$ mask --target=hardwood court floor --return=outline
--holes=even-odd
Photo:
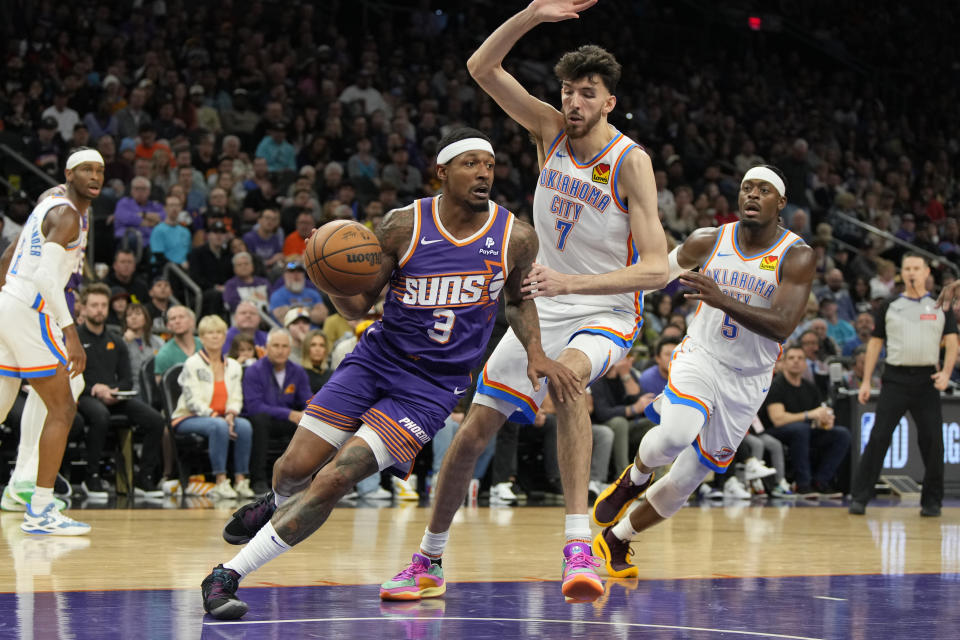
[[[443,562],[449,589],[443,603],[423,603],[395,609],[379,604],[376,585],[404,567],[418,544],[430,511],[410,504],[391,508],[338,508],[315,536],[245,579],[239,593],[252,607],[241,623],[219,623],[202,615],[198,584],[213,565],[230,559],[237,549],[222,541],[220,531],[236,504],[206,509],[141,509],[75,510],[70,514],[93,525],[92,535],[81,538],[37,538],[20,533],[21,514],[4,513],[0,519],[0,557],[8,557],[0,566],[0,637],[232,637],[302,637],[323,622],[325,638],[336,627],[348,638],[377,632],[384,637],[532,637],[541,633],[558,637],[624,637],[656,631],[652,637],[801,637],[872,638],[869,628],[886,618],[905,621],[904,602],[923,603],[902,637],[960,638],[960,613],[943,603],[960,603],[960,507],[946,507],[942,519],[919,518],[917,507],[871,507],[865,517],[852,517],[836,502],[832,506],[785,505],[691,506],[644,534],[634,543],[634,562],[641,567],[641,581],[609,581],[603,607],[565,604],[559,590],[563,510],[557,507],[465,508],[459,512]],[[874,629],[887,637],[899,637],[895,625]],[[790,623],[777,599],[791,603]],[[146,615],[150,607],[160,606],[164,616]],[[130,605],[141,592],[150,596],[143,603]],[[476,609],[485,600],[497,606]],[[66,635],[62,616],[69,616]]]

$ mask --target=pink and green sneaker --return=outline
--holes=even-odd
[[[429,598],[438,597],[444,594],[446,590],[442,566],[432,562],[430,558],[419,553],[414,553],[410,565],[387,582],[382,583],[379,597],[383,600],[419,600],[423,598]]]
[[[562,592],[568,602],[573,603],[592,602],[598,599],[604,592],[604,584],[597,574],[595,568],[601,566],[602,560],[592,555],[590,542],[575,540],[565,546],[563,552],[564,558],[562,566],[563,573]]]

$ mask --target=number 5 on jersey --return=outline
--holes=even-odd
[[[449,309],[434,309],[433,316],[438,319],[434,324],[432,329],[427,331],[429,337],[436,342],[441,344],[445,344],[449,341],[452,330],[456,320],[454,312]]]
[[[739,333],[739,326],[732,321],[728,314],[724,314],[721,331],[721,335],[726,339],[733,340],[737,338]]]

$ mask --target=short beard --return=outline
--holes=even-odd
[[[596,117],[592,120],[584,120],[578,131],[574,130],[568,122],[565,122],[564,129],[568,137],[572,139],[578,139],[587,136],[599,122],[601,118],[601,114],[598,110]]]

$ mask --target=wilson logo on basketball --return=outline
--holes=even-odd
[[[779,257],[777,256],[772,256],[768,255],[763,257],[760,263],[759,268],[763,270],[776,271],[778,263]]]
[[[597,165],[593,168],[592,181],[606,185],[609,184],[610,174],[610,165],[606,163],[602,163]]]
[[[348,263],[361,263],[366,262],[375,265],[380,265],[382,261],[382,253],[378,252],[370,252],[368,253],[349,253],[346,255]]]

